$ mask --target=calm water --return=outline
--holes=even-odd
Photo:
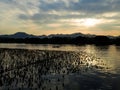
[[[11,89],[25,89],[32,90],[30,89],[43,90],[120,90],[120,46],[111,45],[109,46],[105,46],[85,45],[81,46],[71,45],[62,45],[36,44],[0,44],[0,74],[0,89],[2,90]],[[11,48],[9,49],[2,49],[4,48]]]

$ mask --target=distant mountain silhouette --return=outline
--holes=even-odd
[[[98,35],[84,34],[80,33],[66,34],[58,34],[44,35],[38,36],[32,35],[22,32],[17,32],[17,33],[9,35],[0,35],[0,43],[28,43],[43,44],[89,44],[104,45],[108,45],[113,44],[120,45],[120,36],[115,37],[113,36],[106,36]]]
[[[0,37],[9,38],[35,38],[37,36],[26,34],[28,33],[22,32],[17,32],[17,33],[9,35],[1,35]]]
[[[23,38],[21,39],[26,38],[54,38],[52,37],[56,38],[54,37],[65,38],[65,37],[68,38],[75,38],[80,36],[85,37],[94,37],[97,35],[85,34],[80,33],[66,34],[51,34],[47,36],[45,35],[37,36],[28,34],[24,32],[17,32],[17,33],[9,35],[0,35],[0,37],[7,38]]]

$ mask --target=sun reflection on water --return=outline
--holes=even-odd
[[[118,82],[120,82],[115,80],[119,80],[120,66],[120,48],[116,46],[110,45],[112,46],[100,46],[88,45],[84,46],[66,45],[60,45],[62,46],[56,48],[51,45],[41,46],[37,46],[32,47],[28,47],[32,49],[0,49],[0,88],[4,89],[8,88],[15,89],[20,87],[25,88],[35,88],[45,90],[73,90],[74,88],[70,86],[72,86],[76,87],[76,90],[87,90],[91,89],[94,90],[98,90],[102,88],[102,90],[106,90],[106,89],[114,87],[110,84],[112,83],[113,85],[115,81],[118,85]],[[38,50],[43,48],[44,46],[44,50]],[[41,47],[38,49],[36,48]],[[19,48],[21,47],[20,45]]]

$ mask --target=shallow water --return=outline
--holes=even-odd
[[[3,90],[12,89],[10,90],[16,89],[29,90],[33,89],[40,90],[120,90],[120,85],[119,87],[120,79],[120,46],[116,46],[112,45],[108,46],[82,45],[84,46],[68,45],[52,45],[46,44],[48,45],[41,44],[43,45],[35,44],[0,44],[0,89]]]

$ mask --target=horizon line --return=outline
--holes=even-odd
[[[111,35],[107,34],[109,35],[97,34],[85,33],[78,32],[70,33],[57,33],[45,34],[38,35],[30,33],[24,32],[14,32],[16,33],[6,34],[0,34],[1,35],[13,35],[19,33],[24,33],[30,35],[39,36],[43,36],[56,35],[66,35],[77,34],[90,35],[102,36],[106,36],[119,37],[120,35]]]

